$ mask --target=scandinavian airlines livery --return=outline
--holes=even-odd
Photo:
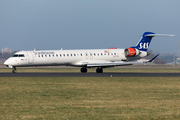
[[[157,34],[150,32],[145,32],[142,36],[142,37],[136,46],[131,47],[124,49],[111,48],[107,49],[93,49],[73,50],[43,50],[25,51],[21,51],[16,53],[11,57],[4,62],[6,63],[4,63],[7,67],[12,68],[12,72],[15,73],[16,71],[16,67],[40,66],[58,66],[62,65],[71,66],[81,67],[80,71],[83,73],[87,73],[87,68],[97,68],[96,71],[98,73],[102,73],[104,68],[119,66],[130,65],[137,63],[142,63],[146,61],[143,61],[139,62],[136,60],[138,60],[149,55],[147,51],[148,48],[150,44],[152,37],[157,36],[173,36],[171,35],[167,35]],[[157,55],[150,60],[145,62],[152,62],[158,55]]]

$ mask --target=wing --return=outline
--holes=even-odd
[[[88,62],[87,67],[111,67],[120,66],[131,65],[134,63],[130,62],[105,62],[103,63],[89,63]]]
[[[153,61],[159,54],[157,54],[157,55],[148,61],[137,61],[127,62],[129,61],[125,62],[122,61],[118,62],[111,62],[97,63],[89,63],[88,62],[87,67],[105,67],[103,68],[108,67],[122,66],[137,64],[140,63],[148,63]]]

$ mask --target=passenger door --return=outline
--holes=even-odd
[[[34,62],[34,57],[32,52],[28,51],[27,53],[28,57],[28,63],[31,64]]]

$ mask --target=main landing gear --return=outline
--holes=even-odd
[[[103,69],[100,67],[99,66],[96,70],[96,73],[103,73]],[[82,67],[80,71],[82,72],[80,73],[86,73],[87,72],[87,68],[86,67]]]
[[[12,69],[12,73],[16,73],[16,67],[13,67]]]
[[[96,73],[103,73],[103,69],[98,67],[96,70]]]
[[[82,72],[80,73],[86,73],[87,72],[87,68],[86,67],[82,67],[80,71]]]

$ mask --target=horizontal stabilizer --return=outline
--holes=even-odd
[[[176,35],[166,34],[148,34],[144,36],[150,37],[161,36],[174,36]]]

